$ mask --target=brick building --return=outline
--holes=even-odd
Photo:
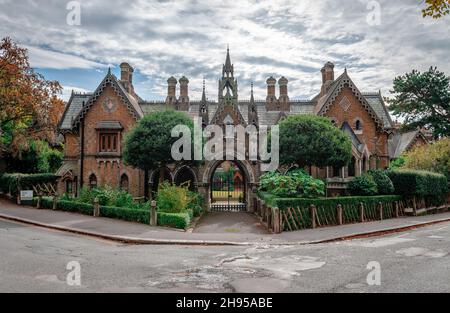
[[[218,99],[214,101],[206,98],[204,86],[201,101],[192,101],[189,97],[189,80],[183,76],[178,80],[171,76],[167,82],[167,97],[165,101],[157,102],[144,101],[135,93],[133,85],[133,69],[127,62],[120,65],[120,79],[109,72],[94,92],[86,94],[72,93],[58,129],[65,137],[65,161],[58,173],[61,177],[58,191],[76,194],[82,186],[89,187],[109,185],[126,189],[135,196],[144,196],[147,181],[150,190],[154,190],[159,178],[159,169],[146,175],[143,171],[126,166],[122,161],[123,137],[137,121],[148,113],[169,108],[185,112],[191,117],[201,117],[204,124],[263,125],[272,126],[287,116],[295,114],[314,114],[327,117],[351,138],[353,158],[349,166],[342,168],[309,168],[313,176],[326,179],[329,196],[343,193],[348,180],[370,169],[387,167],[391,159],[402,149],[406,149],[411,144],[403,142],[417,136],[404,136],[397,133],[380,93],[364,93],[357,88],[346,70],[335,79],[334,64],[327,62],[321,70],[322,80],[321,90],[313,99],[304,101],[290,100],[288,92],[288,78],[282,77],[277,80],[273,77],[267,78],[267,96],[265,100],[255,100],[252,91],[249,100],[243,101],[238,98],[238,83],[234,75],[234,68],[228,50],[218,89]],[[165,179],[179,184],[189,180],[191,188],[203,193],[208,204],[214,203],[211,185],[215,172],[222,162],[206,162],[198,167],[190,167],[180,164],[173,164],[165,169]],[[261,173],[260,166],[257,162],[235,160],[235,165],[239,168],[245,188],[245,207],[251,210],[254,191]],[[177,84],[180,92],[177,97]],[[290,170],[284,167],[281,171]]]

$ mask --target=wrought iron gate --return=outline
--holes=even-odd
[[[245,199],[245,186],[241,179],[235,180],[231,178],[214,177],[212,184],[211,191],[211,211],[228,211],[241,212],[247,210]]]

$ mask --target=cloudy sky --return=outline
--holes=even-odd
[[[380,89],[387,95],[394,77],[413,69],[425,70],[433,65],[450,75],[450,16],[440,20],[422,19],[423,0],[385,0],[381,1],[355,0],[238,1],[190,0],[165,1],[135,0],[81,0],[81,25],[68,25],[67,15],[76,11],[66,9],[70,1],[58,0],[0,0],[0,37],[9,36],[29,49],[31,64],[48,78],[59,80],[65,89],[63,97],[67,97],[71,89],[79,91],[95,89],[110,67],[118,76],[120,62],[127,61],[136,68],[135,89],[142,98],[152,100],[165,98],[167,78],[172,75],[179,77],[186,75],[190,80],[190,99],[200,99],[202,80],[205,76],[208,98],[217,98],[217,81],[220,77],[228,43],[238,80],[240,99],[249,99],[251,81],[255,84],[256,98],[265,98],[265,81],[268,76],[286,76],[289,80],[290,98],[307,99],[319,92],[321,82],[320,69],[327,60],[336,63],[336,77],[347,67],[351,76],[362,91],[376,91]]]

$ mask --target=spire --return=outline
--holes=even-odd
[[[253,81],[251,84],[251,94],[250,103],[254,103],[254,96],[253,85]]]
[[[229,46],[227,46],[227,54],[225,63],[223,67],[223,76],[232,77],[233,77],[234,71],[233,66],[231,62],[230,52],[229,50]]]
[[[205,103],[206,101],[205,85],[205,78],[203,78],[203,84],[202,99],[202,103]]]

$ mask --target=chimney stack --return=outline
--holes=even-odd
[[[329,87],[332,83],[334,80],[334,67],[335,65],[331,62],[327,62],[321,70],[322,76],[322,84],[321,95],[323,95],[327,93]]]
[[[172,76],[167,80],[168,86],[168,91],[166,100],[166,104],[171,104],[176,102],[176,90],[177,80],[176,78]]]
[[[289,99],[288,92],[288,79],[283,76],[278,80],[280,94],[279,98],[280,106],[280,110],[285,111],[290,111]]]
[[[267,84],[267,97],[266,101],[269,102],[274,102],[276,101],[275,88],[276,83],[276,79],[271,76],[271,77],[268,78],[266,82]]]
[[[124,62],[120,64],[121,74],[121,82],[123,86],[124,86],[128,93],[133,94],[134,94],[133,80],[133,75],[134,69],[128,63]]]
[[[189,98],[188,91],[189,79],[184,76],[179,80],[180,86],[180,93],[179,102],[181,103],[180,108],[182,110],[188,110],[189,104]]]

